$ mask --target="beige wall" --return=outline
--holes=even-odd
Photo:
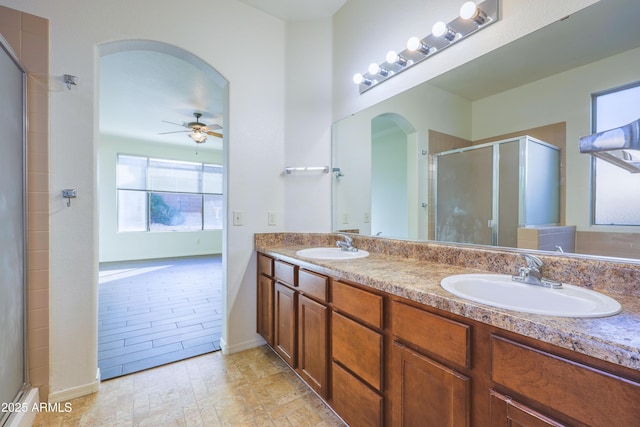
[[[48,159],[49,107],[48,77],[49,71],[49,24],[48,20],[0,6],[0,33],[13,49],[27,71],[28,96],[27,100],[28,112],[28,206],[27,299],[27,336],[29,381],[34,387],[39,387],[40,399],[46,401],[49,391],[49,197],[48,190],[49,176]]]

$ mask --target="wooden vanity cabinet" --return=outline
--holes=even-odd
[[[297,305],[298,295],[295,290],[277,281],[274,288],[274,340],[273,349],[295,370],[297,361],[296,355],[297,347],[297,331],[296,327],[297,315]]]
[[[297,285],[297,275],[298,267],[292,264],[276,259],[274,262],[274,277],[276,281],[274,288],[274,333],[273,348],[292,368],[296,369],[297,359],[297,313],[298,293],[296,289]]]
[[[507,419],[516,419],[516,415],[525,412],[535,417],[530,421],[518,421],[521,426],[551,425],[607,426],[623,426],[640,425],[640,383],[619,377],[609,372],[584,364],[579,360],[587,358],[578,355],[569,359],[505,337],[500,334],[492,334],[490,338],[491,346],[491,378],[494,390],[499,389],[501,393],[493,391],[491,395],[491,419],[494,426],[503,425],[505,409]],[[540,409],[536,411],[530,408],[534,405]],[[523,401],[530,402],[529,406],[524,406]],[[547,423],[542,425],[540,419]]]
[[[331,407],[352,427],[370,427],[383,425],[384,405],[383,395],[384,385],[384,373],[383,296],[334,279],[332,287],[332,331],[331,335],[332,375],[332,390]]]
[[[300,294],[298,300],[298,326],[297,331],[298,353],[298,361],[297,370],[299,374],[311,388],[315,390],[322,398],[328,398],[329,343],[329,319],[328,296],[329,278],[300,268],[298,279],[298,286]]]
[[[282,359],[292,367],[308,385],[324,398],[328,398],[329,344],[329,318],[328,297],[329,277],[300,268],[295,265],[260,254],[258,254],[257,331]]]
[[[550,426],[599,427],[640,425],[640,372],[514,333],[454,314],[355,284],[347,283],[289,263],[258,254],[258,331],[279,355],[352,427],[367,426],[433,426],[546,427]]]
[[[490,410],[491,416],[490,427],[564,427],[568,425],[562,424],[544,415],[533,409],[514,400],[509,397],[496,392],[492,390],[490,393]]]
[[[272,348],[274,344],[274,287],[275,281],[273,278],[273,259],[262,254],[258,253],[257,296],[257,331]]]
[[[470,426],[471,419],[471,379],[454,367],[458,366],[466,370],[470,364],[470,326],[451,320],[399,301],[395,300],[391,302],[391,329],[393,337],[390,368],[391,406],[391,425],[396,426],[414,426],[418,425],[462,427]]]

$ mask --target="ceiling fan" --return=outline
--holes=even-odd
[[[209,125],[199,122],[199,119],[203,114],[195,111],[193,114],[197,121],[180,124],[172,122],[164,121],[163,122],[185,127],[188,130],[184,130],[160,133],[159,135],[186,132],[191,132],[188,136],[197,143],[203,143],[207,140],[207,135],[222,138],[224,134],[217,132],[215,132],[211,129],[222,130],[221,126],[217,124]]]

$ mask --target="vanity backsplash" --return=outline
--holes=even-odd
[[[519,268],[526,263],[521,255],[522,251],[448,244],[433,242],[422,242],[363,236],[351,234],[355,247],[375,253],[463,267],[472,268],[503,274],[516,274]],[[544,263],[542,270],[545,277],[598,291],[629,296],[640,296],[640,263],[615,259],[607,260],[569,254],[556,255],[535,253]],[[298,246],[303,247],[334,246],[339,237],[337,233],[266,233],[255,235],[255,249],[278,246]]]

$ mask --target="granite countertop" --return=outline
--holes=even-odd
[[[609,294],[622,305],[622,312],[614,316],[599,318],[569,318],[522,313],[488,306],[457,297],[441,288],[440,281],[449,275],[471,273],[491,273],[491,271],[444,263],[427,261],[410,257],[371,252],[368,257],[351,260],[321,260],[305,258],[296,255],[296,251],[313,246],[278,242],[256,242],[256,251],[309,268],[315,271],[360,284],[490,325],[633,369],[640,371],[640,300],[636,295]]]

